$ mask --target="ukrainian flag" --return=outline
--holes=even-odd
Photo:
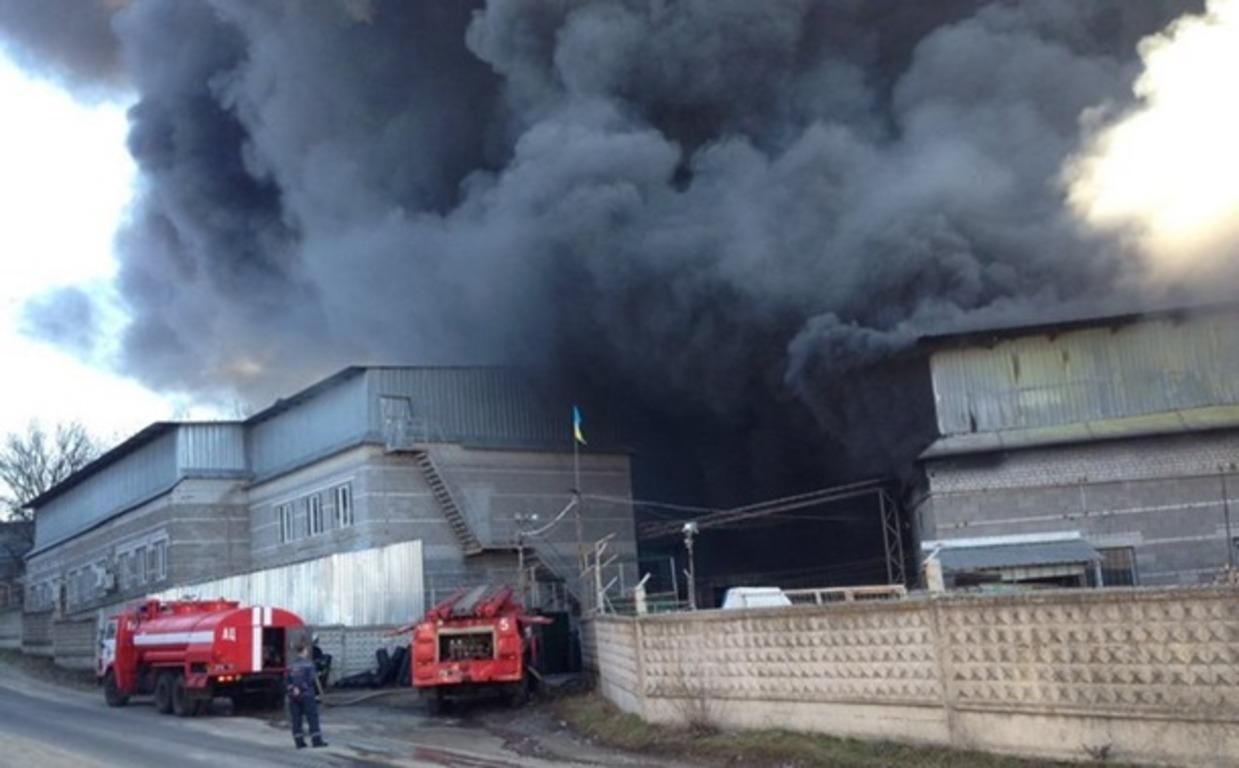
[[[579,408],[575,404],[572,408],[573,424],[573,430],[574,438],[579,444],[583,445],[587,444],[583,434],[582,427],[583,420]]]

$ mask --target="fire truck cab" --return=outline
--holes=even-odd
[[[302,619],[285,610],[261,606],[243,607],[237,602],[222,600],[186,600],[166,602],[151,600],[109,618],[100,629],[96,673],[109,706],[123,706],[131,696],[153,694],[157,711],[185,716],[199,714],[214,697],[229,697],[235,707],[254,706],[275,709],[283,700],[283,679],[292,646],[306,638]]]

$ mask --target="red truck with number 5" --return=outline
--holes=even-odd
[[[538,656],[538,642],[533,625],[550,624],[550,619],[525,613],[510,587],[480,586],[469,590],[462,590],[432,608],[413,629],[411,653],[412,684],[430,696],[431,711],[440,711],[448,699],[468,697],[492,692],[505,694],[513,705],[524,702],[537,675],[534,664]]]

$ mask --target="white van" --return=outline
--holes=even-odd
[[[777,587],[735,587],[727,590],[724,597],[722,608],[727,609],[777,607],[785,607],[793,605],[783,590]]]

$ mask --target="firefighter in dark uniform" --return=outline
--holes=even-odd
[[[311,743],[313,747],[328,747],[321,734],[316,694],[315,680],[316,676],[314,664],[310,657],[311,653],[310,647],[303,643],[297,647],[297,655],[287,671],[287,688],[291,726],[295,744],[298,749],[306,747],[302,729],[303,715],[309,724]]]

